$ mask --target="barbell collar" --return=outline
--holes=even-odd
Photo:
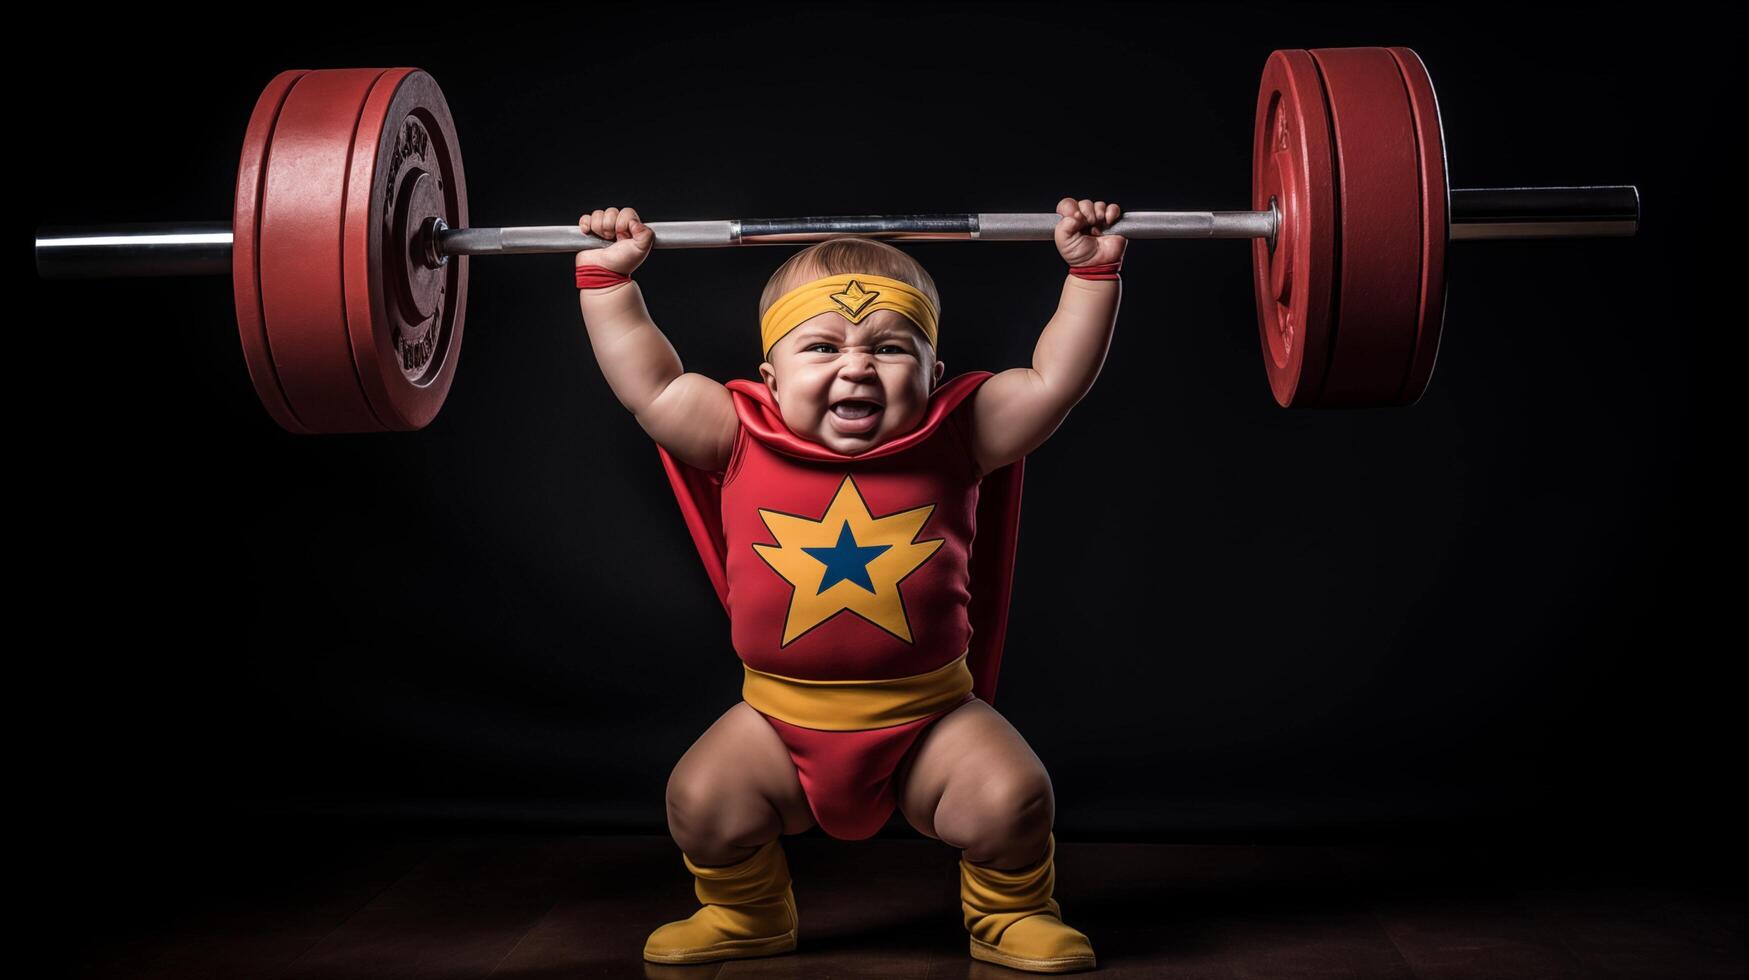
[[[846,216],[648,222],[658,248],[697,248],[802,243],[849,236],[905,241],[983,240],[998,241],[1051,240],[1059,216],[1053,213],[969,213],[944,215]],[[47,278],[230,275],[232,232],[227,222],[184,222],[40,229],[35,250],[39,277]],[[1616,237],[1637,234],[1641,203],[1635,186],[1616,186],[1458,189],[1451,190],[1451,240]],[[431,218],[419,253],[427,264],[441,264],[448,256],[578,252],[611,244],[573,225],[451,229]],[[1128,212],[1107,233],[1138,239],[1274,239],[1281,219],[1274,209],[1260,211]]]

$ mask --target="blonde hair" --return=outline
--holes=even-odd
[[[938,316],[941,308],[939,294],[931,276],[914,258],[897,248],[877,240],[854,237],[840,237],[816,243],[794,254],[773,273],[763,291],[758,308],[761,320],[776,301],[795,287],[825,276],[848,273],[866,273],[895,279],[915,287],[925,295],[935,307]]]

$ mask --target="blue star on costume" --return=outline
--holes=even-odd
[[[803,551],[821,561],[827,568],[816,594],[822,593],[837,581],[849,580],[871,593],[875,591],[867,570],[867,565],[873,558],[890,549],[891,545],[857,546],[848,519],[843,524],[836,545],[830,548],[804,547]]]

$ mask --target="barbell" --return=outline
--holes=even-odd
[[[415,430],[432,421],[447,395],[460,359],[470,256],[582,251],[608,245],[572,224],[547,227],[468,228],[466,186],[454,122],[435,79],[416,67],[283,71],[264,88],[246,126],[230,222],[44,228],[35,241],[40,277],[231,274],[240,340],[255,389],[271,418],[293,433]],[[1637,233],[1640,195],[1633,186],[1450,189],[1441,121],[1431,80],[1418,54],[1406,47],[1275,50],[1266,62],[1256,105],[1250,211],[1129,211],[1109,231],[1132,239],[1251,238],[1261,346],[1271,391],[1283,407],[1361,407],[1414,404],[1431,379],[1444,321],[1446,244],[1454,240],[1623,236]],[[846,235],[905,241],[1049,241],[1059,216],[1053,214],[967,213],[648,222],[657,249],[804,243]]]

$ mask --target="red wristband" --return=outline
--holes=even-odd
[[[1073,267],[1068,270],[1069,274],[1085,279],[1094,280],[1119,280],[1118,272],[1122,264],[1121,257],[1119,260],[1111,263]]]
[[[612,271],[595,265],[576,266],[576,284],[579,289],[600,288],[630,281],[630,276]]]

